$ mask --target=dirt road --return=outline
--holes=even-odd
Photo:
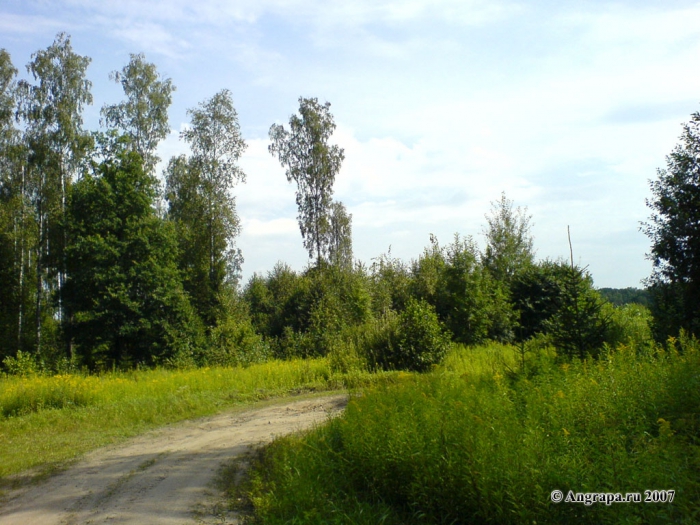
[[[224,414],[171,426],[148,433],[119,446],[95,451],[80,462],[45,481],[11,495],[0,510],[0,525],[115,524],[163,525],[167,524],[222,523],[221,518],[215,519],[201,510],[217,497],[211,483],[222,464],[235,457],[245,454],[251,446],[270,441],[274,437],[310,427],[342,409],[347,401],[346,396],[337,395],[288,402],[231,414]],[[235,523],[234,517],[226,523]]]

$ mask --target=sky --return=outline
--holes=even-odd
[[[334,186],[334,198],[343,202],[352,216],[354,256],[368,265],[385,252],[408,261],[419,256],[433,234],[445,245],[457,234],[471,236],[483,249],[485,216],[502,194],[530,213],[537,259],[569,258],[568,225],[576,263],[589,269],[597,287],[638,287],[651,272],[649,239],[640,231],[640,223],[648,219],[649,185],[679,140],[683,125],[700,106],[700,2],[629,0],[624,1],[380,0],[148,0],[3,0],[0,4],[0,47],[8,50],[23,79],[32,53],[50,46],[58,32],[68,32],[75,52],[93,58],[88,72],[95,104],[85,109],[84,126],[98,130],[100,107],[122,101],[121,87],[109,80],[109,73],[127,65],[130,53],[141,53],[177,86],[170,112],[171,135],[158,148],[162,159],[188,151],[178,134],[188,123],[187,111],[225,88],[231,91],[247,148],[239,162],[248,179],[233,189],[243,230],[236,242],[244,254],[243,278],[266,273],[280,260],[300,271],[309,263],[296,219],[295,187],[286,180],[284,169],[268,151],[270,125],[288,123],[302,96],[329,102],[337,127],[331,141],[344,148],[345,159]]]

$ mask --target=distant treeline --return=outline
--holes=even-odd
[[[599,288],[598,291],[604,299],[616,306],[621,306],[634,303],[649,307],[651,303],[651,295],[649,291],[645,289],[640,289],[632,287],[625,288]]]

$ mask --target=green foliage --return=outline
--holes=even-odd
[[[335,265],[310,268],[303,274],[298,274],[285,265],[278,264],[265,280],[257,275],[250,279],[243,296],[250,306],[252,322],[256,329],[269,339],[278,356],[313,356],[326,355],[342,332],[348,327],[363,324],[372,317],[371,297],[367,278],[361,270],[354,270]]]
[[[170,130],[167,111],[172,101],[172,94],[176,89],[170,78],[161,79],[154,64],[146,62],[144,54],[131,54],[129,63],[120,71],[115,71],[110,74],[110,78],[121,85],[128,100],[114,105],[105,105],[101,111],[106,125],[114,127],[131,139],[131,146],[143,157],[145,170],[151,173],[160,159],[155,154],[159,142],[166,138]]]
[[[299,115],[290,116],[290,131],[286,130],[282,125],[272,124],[269,133],[271,143],[269,150],[271,154],[277,156],[281,164],[287,168],[286,175],[287,181],[297,183],[296,201],[299,212],[298,219],[302,237],[310,258],[316,255],[316,262],[318,266],[328,255],[331,239],[331,213],[333,186],[337,174],[344,158],[344,150],[336,145],[329,145],[328,141],[335,129],[335,124],[330,111],[330,102],[320,105],[317,99],[299,97]]]
[[[239,182],[245,182],[245,175],[237,164],[246,146],[241,134],[237,115],[229,90],[223,90],[193,109],[187,111],[193,123],[181,135],[189,144],[192,150],[192,157],[179,156],[171,159],[166,172],[166,194],[169,205],[168,217],[176,226],[179,244],[179,264],[184,280],[184,286],[191,298],[194,306],[207,327],[211,328],[218,323],[217,314],[221,312],[220,300],[224,295],[232,293],[237,286],[242,258],[233,241],[240,232],[240,224],[231,190]]]
[[[608,288],[600,288],[598,291],[605,300],[616,306],[623,306],[632,303],[638,304],[646,307],[650,307],[650,292],[646,289],[640,289],[632,287],[622,289]]]
[[[124,151],[115,158],[106,160],[97,166],[94,175],[87,174],[75,185],[70,205],[70,244],[67,256],[69,275],[65,293],[71,321],[70,328],[77,344],[77,351],[90,368],[110,367],[114,364],[145,363],[151,364],[178,354],[193,355],[201,341],[201,329],[182,287],[176,264],[176,240],[173,228],[157,216],[152,206],[156,195],[156,180],[143,171],[142,159],[137,153]]]
[[[667,168],[658,170],[658,179],[650,182],[650,187],[653,197],[646,202],[651,211],[649,222],[642,225],[644,231],[652,243],[650,257],[653,263],[653,272],[648,281],[654,298],[654,315],[663,323],[656,332],[677,334],[680,329],[700,334],[700,243],[700,171],[697,161],[700,150],[700,112],[692,114],[690,122],[684,124],[680,143],[666,159]]]
[[[655,282],[648,288],[651,299],[650,309],[653,316],[653,333],[657,341],[664,341],[671,337],[677,337],[681,330],[685,330],[688,325],[684,320],[687,316],[686,301],[687,287],[682,283],[673,283]]]
[[[91,83],[86,77],[86,70],[92,59],[74,53],[69,35],[59,33],[51,46],[33,54],[27,69],[36,84],[23,80],[18,83],[19,104],[17,114],[23,125],[23,163],[21,191],[22,201],[22,222],[33,234],[22,237],[22,247],[19,251],[20,267],[24,265],[22,259],[31,256],[34,260],[32,284],[34,288],[34,351],[39,355],[60,353],[63,349],[55,345],[46,337],[53,327],[44,325],[46,320],[65,321],[62,292],[66,276],[66,205],[72,181],[92,146],[91,136],[81,128],[83,107],[92,103]],[[24,205],[30,208],[31,213],[24,213]],[[24,285],[20,277],[20,288]]]
[[[512,336],[512,314],[503,283],[494,280],[491,275],[480,263],[476,246],[471,238],[462,239],[456,234],[454,242],[446,247],[440,247],[436,238],[431,236],[431,247],[424,252],[413,265],[412,270],[413,281],[411,287],[414,296],[425,300],[434,306],[439,318],[452,333],[455,341],[467,344],[476,344],[484,342],[489,337],[501,340],[509,340]]]
[[[617,326],[609,327],[614,309],[607,307],[599,292],[594,289],[591,275],[584,269],[571,266],[563,262],[544,261],[537,264],[531,265],[515,276],[511,285],[511,300],[519,318],[516,329],[517,340],[523,342],[542,334],[547,336],[562,354],[583,358],[588,355],[597,355],[606,341],[613,345],[620,341],[619,337],[627,338],[623,313],[617,316]]]
[[[377,525],[399,525],[404,523],[390,506],[383,502],[367,502],[362,497],[362,491],[355,489],[351,481],[341,469],[335,468],[342,458],[329,449],[334,436],[326,432],[318,431],[301,440],[297,437],[283,437],[261,451],[254,460],[251,466],[252,473],[243,490],[255,507],[257,522],[275,525],[298,523],[309,525]]]
[[[391,248],[389,251],[373,260],[370,270],[369,277],[371,284],[372,301],[374,316],[386,315],[389,311],[402,311],[411,294],[411,276],[409,267],[401,260],[391,256]]]
[[[545,260],[529,267],[517,274],[511,285],[511,300],[519,318],[516,333],[517,340],[524,341],[536,335],[547,331],[547,324],[557,312],[563,303],[566,292],[564,284],[570,268],[564,263]]]
[[[503,192],[498,202],[491,202],[491,215],[486,215],[487,225],[484,231],[486,239],[486,248],[484,254],[484,265],[497,281],[509,284],[518,273],[532,264],[534,259],[533,242],[530,223],[532,216],[527,214],[527,209],[513,209],[513,201],[507,199]]]
[[[208,348],[204,355],[203,361],[208,365],[223,366],[246,365],[254,363],[260,363],[271,357],[269,346],[255,330],[251,322],[246,303],[239,298],[230,294],[221,301],[221,311],[217,316],[218,324],[210,330]]]
[[[582,359],[590,355],[596,356],[604,344],[609,321],[603,310],[604,303],[598,292],[593,287],[593,281],[590,275],[582,268],[563,266],[563,278],[562,285],[563,291],[557,311],[545,323],[547,333],[551,336],[554,346],[564,354]]]
[[[353,262],[352,241],[352,215],[347,213],[346,209],[342,202],[333,202],[330,209],[328,259],[331,265],[337,266],[347,270],[351,270]]]
[[[38,370],[36,359],[32,354],[20,351],[17,352],[16,356],[8,356],[4,358],[2,362],[5,370],[8,374],[16,376],[30,376],[36,374]]]
[[[308,435],[278,441],[263,453],[262,462],[255,467],[248,492],[259,519],[266,523],[364,522],[365,516],[391,523],[579,523],[588,524],[647,523],[694,523],[700,510],[700,484],[697,477],[700,388],[698,343],[685,337],[682,354],[672,349],[622,349],[597,362],[576,362],[544,368],[538,376],[507,381],[502,369],[481,368],[471,371],[446,367],[426,376],[403,376],[396,384],[373,388],[351,401],[344,415]],[[551,490],[582,492],[642,492],[651,488],[677,491],[673,504],[553,504],[550,499]],[[468,349],[465,361],[478,360],[481,349]]]
[[[426,302],[410,299],[405,309],[398,317],[394,336],[389,335],[385,346],[381,349],[382,353],[373,357],[383,369],[425,371],[440,363],[444,357],[449,346],[449,338],[444,331],[432,306]]]
[[[615,307],[610,304],[605,304],[602,311],[603,316],[609,320],[605,341],[610,347],[615,348],[620,345],[627,345],[637,348],[642,348],[653,343],[652,330],[652,315],[648,308],[636,303],[632,303],[622,306]]]
[[[243,296],[249,306],[252,323],[257,331],[270,339],[282,337],[286,327],[297,332],[303,330],[308,324],[308,311],[305,298],[309,295],[310,283],[306,277],[298,274],[286,264],[277,263],[265,278],[256,274],[250,280],[245,287]]]

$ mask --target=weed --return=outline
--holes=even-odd
[[[449,355],[443,366],[426,375],[404,374],[391,383],[376,385],[351,400],[344,415],[304,437],[283,438],[266,448],[251,474],[250,499],[264,523],[355,523],[367,518],[405,523],[695,523],[700,509],[700,374],[700,353],[697,342],[686,337],[665,349],[622,346],[597,360],[559,362],[551,349],[544,348],[527,356],[538,372],[521,373],[522,357],[515,348],[498,345],[459,350]],[[677,495],[672,504],[576,505],[550,502],[550,492],[556,489],[566,492],[638,492],[674,489]]]

